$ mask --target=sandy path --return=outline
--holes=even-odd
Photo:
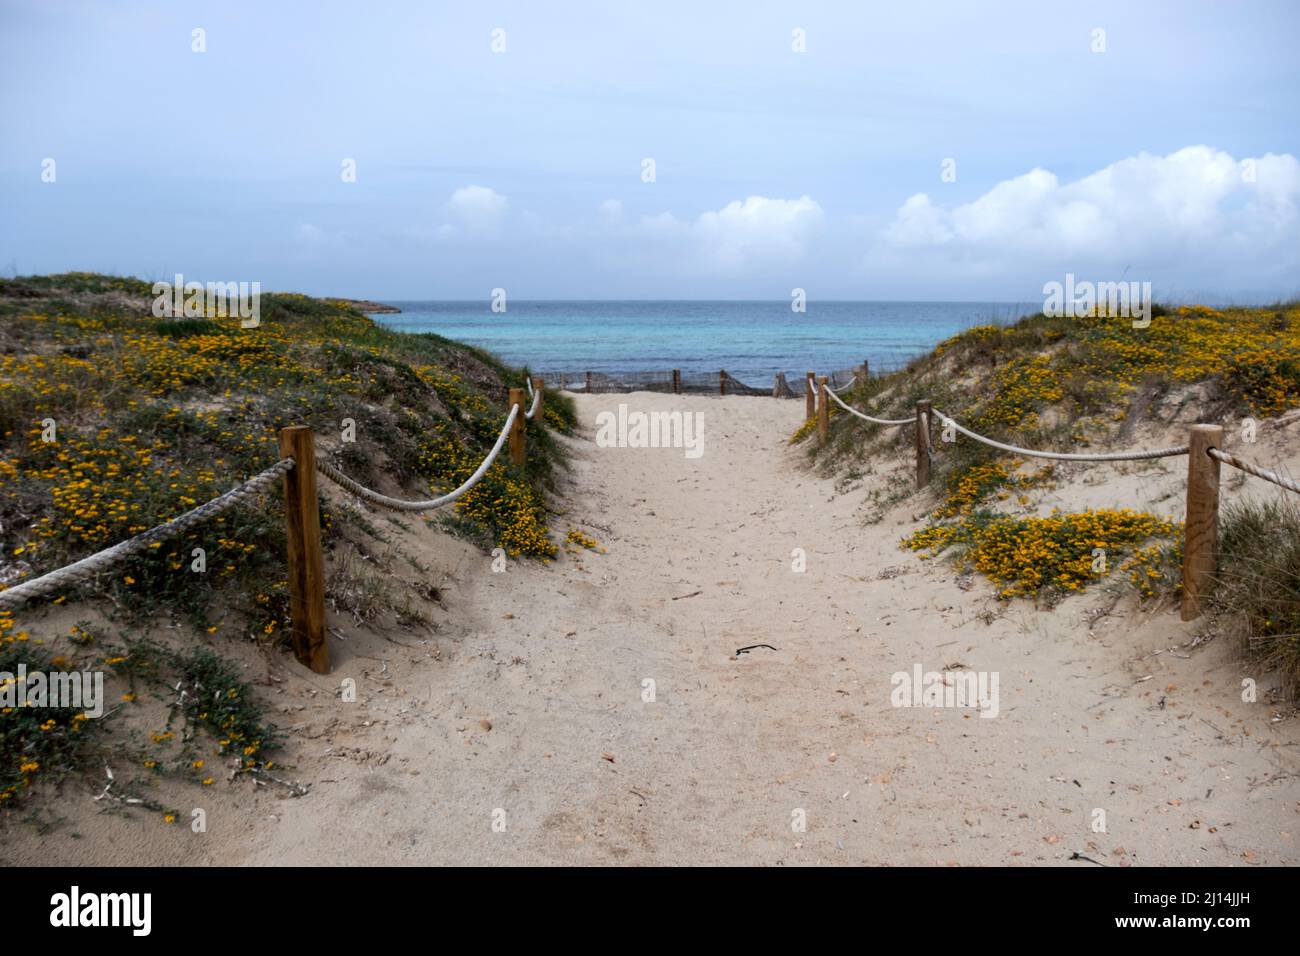
[[[235,863],[1067,864],[1075,851],[1109,864],[1296,864],[1300,781],[1294,720],[1270,723],[1275,708],[1239,701],[1240,668],[1221,641],[1175,657],[1190,632],[1170,611],[1146,612],[1125,603],[1090,629],[1085,616],[1104,596],[1076,597],[1051,612],[995,601],[982,580],[962,591],[951,568],[902,553],[896,543],[922,509],[907,499],[869,526],[859,513],[867,488],[907,461],[887,462],[846,493],[800,469],[785,441],[802,416],[802,402],[639,395],[577,398],[589,436],[597,411],[626,402],[635,410],[682,408],[704,414],[705,455],[692,461],[679,449],[606,448],[578,439],[568,513],[556,522],[595,534],[609,553],[491,573],[489,558],[441,536],[433,552],[441,566],[457,568],[449,593],[450,619],[431,642],[334,641],[335,675],[311,679],[287,662],[273,665],[295,738],[284,758],[313,789],[303,800],[237,786],[206,796],[214,805],[207,834],[141,838],[149,823],[105,823],[115,862],[140,857]],[[1000,674],[1000,715],[986,720],[969,709],[897,708],[890,704],[891,675],[917,664],[929,672],[950,663]],[[1156,465],[1135,475],[1084,478],[1074,503],[1134,505],[1140,496],[1159,501],[1181,477]],[[359,703],[343,704],[331,691],[347,675],[358,680]],[[791,570],[795,547],[808,553],[805,573]],[[736,657],[736,648],[757,642],[776,646]],[[1106,811],[1106,833],[1091,829],[1097,809]],[[654,680],[655,701],[642,700],[646,679]],[[1051,494],[1072,501],[1069,485]],[[791,827],[802,812],[806,833]]]
[[[1075,851],[1109,863],[1295,863],[1300,786],[1293,724],[1269,725],[1270,708],[1239,701],[1237,665],[1216,645],[1189,658],[1142,656],[1187,638],[1173,613],[1105,620],[1091,632],[1081,619],[1087,596],[1048,613],[992,601],[983,582],[963,592],[950,568],[919,561],[896,547],[916,505],[908,502],[865,529],[856,514],[863,494],[833,495],[832,483],[798,471],[785,440],[802,415],[802,402],[637,395],[578,398],[581,418],[591,428],[599,409],[684,408],[704,414],[705,454],[695,461],[676,449],[620,449],[579,442],[568,523],[595,534],[609,551],[546,569],[514,564],[506,574],[463,573],[455,602],[476,612],[444,668],[432,675],[417,665],[397,681],[428,682],[428,711],[380,713],[394,758],[296,802],[252,861],[741,863],[1063,863]],[[1000,674],[1000,716],[985,720],[967,709],[894,708],[889,676],[916,663],[931,671],[951,662]],[[807,572],[792,571],[792,549],[807,550]],[[779,648],[735,656],[736,648],[761,641]],[[1107,833],[1091,830],[1096,807],[1106,811]],[[806,814],[806,833],[791,829],[795,810]],[[645,679],[655,681],[655,702],[642,700]],[[976,617],[986,607],[1001,615],[990,626]],[[504,810],[505,832],[491,829],[496,809]]]

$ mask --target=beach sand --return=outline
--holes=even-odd
[[[644,394],[576,397],[584,434],[570,441],[575,463],[553,526],[592,534],[608,552],[563,556],[550,566],[518,561],[493,574],[490,556],[413,520],[372,519],[430,568],[447,604],[433,633],[376,635],[332,613],[334,674],[313,676],[284,655],[237,650],[289,737],[279,773],[311,786],[305,798],[239,781],[177,790],[175,799],[206,809],[207,832],[161,826],[151,813],[110,814],[76,791],[59,808],[69,822],[45,836],[12,830],[4,854],[16,862],[292,864],[641,864],[1094,865],[1070,858],[1077,853],[1107,865],[1271,865],[1300,863],[1300,733],[1289,705],[1270,704],[1262,676],[1258,704],[1241,701],[1241,678],[1254,675],[1224,638],[1186,647],[1198,630],[1169,607],[1149,608],[1099,587],[1050,609],[997,600],[989,582],[899,549],[899,540],[922,521],[928,499],[911,495],[866,524],[868,490],[911,470],[909,455],[883,458],[845,487],[805,471],[787,440],[804,415],[801,401]],[[1034,494],[1038,508],[1143,507],[1181,517],[1186,460],[1062,467],[1058,485]],[[636,410],[683,409],[704,415],[704,454],[692,460],[679,449],[600,448],[592,442],[596,412],[621,403]],[[891,674],[956,666],[999,674],[999,714],[986,719],[970,708],[894,707]],[[1250,457],[1300,468],[1300,424],[1264,433]],[[1225,475],[1223,496],[1270,491]],[[1181,443],[1181,433],[1135,435],[1134,444]],[[357,680],[358,702],[342,703],[335,690],[348,677]],[[806,551],[806,571],[791,570],[796,548]]]

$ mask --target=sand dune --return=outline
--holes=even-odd
[[[1240,701],[1242,666],[1223,640],[1185,647],[1196,632],[1170,609],[1146,609],[1097,589],[1046,611],[1026,601],[996,602],[989,584],[898,549],[898,541],[923,513],[921,498],[907,499],[864,525],[866,490],[911,462],[885,459],[847,489],[803,471],[786,441],[803,414],[802,402],[638,394],[577,397],[586,436],[572,440],[575,464],[558,527],[582,528],[608,551],[564,556],[551,567],[519,562],[494,575],[489,556],[417,524],[375,517],[444,578],[448,614],[428,639],[370,633],[332,620],[335,674],[318,678],[283,658],[248,657],[250,668],[264,669],[276,719],[293,727],[283,772],[311,786],[306,798],[240,784],[207,791],[209,832],[159,831],[155,820],[90,814],[75,825],[87,839],[21,837],[10,849],[19,857],[224,863],[1067,864],[1076,852],[1106,865],[1296,864],[1300,758],[1293,719],[1274,720],[1276,707]],[[1143,506],[1178,514],[1185,466],[1179,461],[1076,467],[1041,497],[1043,506]],[[679,448],[603,448],[592,442],[597,414],[621,403],[642,411],[677,409],[704,415],[704,454],[692,460]],[[987,720],[972,708],[894,707],[890,675],[919,667],[997,673],[999,713]],[[1261,455],[1296,464],[1295,437],[1284,433],[1261,441]],[[341,703],[334,690],[345,676],[358,681],[358,703]],[[795,548],[806,551],[806,571],[793,571]]]

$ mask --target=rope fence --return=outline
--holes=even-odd
[[[525,415],[526,420],[533,420],[541,408],[542,394],[542,379],[539,377],[534,377],[526,380],[527,388],[529,394],[532,399],[532,405]],[[534,386],[534,381],[538,382],[536,388]]]
[[[153,545],[197,527],[283,480],[293,648],[298,660],[320,674],[331,669],[325,635],[323,558],[315,477],[317,473],[366,502],[397,511],[418,512],[433,510],[455,502],[482,480],[508,444],[511,464],[521,468],[525,462],[526,422],[540,417],[545,389],[543,377],[534,376],[524,389],[509,389],[509,411],[494,444],[479,466],[457,489],[428,500],[400,500],[368,488],[316,455],[312,428],[292,425],[280,431],[280,460],[229,491],[158,526],[66,566],[0,591],[0,609],[14,609],[33,599],[44,598],[84,582]],[[830,400],[858,419],[883,427],[915,426],[917,488],[928,486],[934,447],[930,435],[933,419],[990,448],[1025,457],[1084,462],[1141,461],[1188,455],[1189,464],[1185,525],[1182,618],[1190,621],[1201,614],[1216,568],[1220,463],[1225,464],[1292,492],[1300,493],[1300,483],[1222,450],[1223,426],[1204,424],[1192,425],[1188,445],[1169,448],[1093,454],[1052,452],[1015,446],[979,435],[921,399],[912,418],[884,420],[853,408],[836,395],[870,374],[866,362],[857,370],[820,377],[808,372],[805,381],[807,419],[816,417],[820,440],[828,438]],[[766,394],[738,383],[722,369],[714,380],[720,394]],[[679,371],[669,379],[673,393],[684,391]],[[526,394],[531,396],[531,405],[525,412]],[[584,383],[591,391],[591,372]],[[778,390],[786,382],[777,375]]]
[[[1188,446],[1181,446],[1163,449],[1125,452],[1088,454],[1078,453],[1065,453],[1028,449],[999,442],[976,433],[963,426],[937,409],[933,412],[938,416],[945,427],[950,426],[959,432],[985,445],[1007,452],[1028,457],[1057,460],[1092,462],[1142,460],[1184,455],[1188,453]]]
[[[849,406],[832,390],[828,389],[828,395],[847,412],[865,421],[882,426],[899,426],[914,423],[914,418],[896,419],[882,419],[868,415]]]
[[[418,512],[436,509],[457,501],[483,479],[508,443],[512,466],[522,467],[525,461],[525,422],[538,416],[543,406],[544,380],[536,376],[527,383],[532,405],[525,413],[524,389],[509,389],[509,411],[492,448],[469,478],[453,491],[432,499],[409,501],[390,497],[363,485],[315,454],[313,430],[307,426],[291,426],[280,430],[281,460],[224,494],[140,534],[63,567],[0,591],[0,609],[15,609],[34,599],[47,598],[88,580],[160,542],[192,530],[283,480],[292,642],[296,659],[320,674],[331,670],[325,635],[324,584],[319,509],[315,478],[317,473],[365,501],[394,510]],[[297,467],[310,461],[312,467]]]
[[[1253,476],[1272,483],[1292,492],[1300,493],[1300,483],[1242,459],[1236,456],[1216,448],[1209,448],[1208,454],[1219,461],[1229,465]]]
[[[433,510],[454,502],[476,485],[488,471],[496,459],[507,439],[520,410],[520,406],[513,406],[493,447],[473,474],[455,490],[439,497],[427,500],[405,500],[393,498],[373,490],[348,477],[339,469],[320,458],[315,459],[316,470],[332,482],[351,492],[363,500],[392,510],[418,512]]]
[[[807,421],[816,417],[820,441],[827,440],[829,428],[829,401],[833,401],[850,414],[869,423],[890,427],[913,425],[915,433],[917,489],[929,485],[934,448],[930,432],[935,416],[945,429],[950,428],[988,447],[1023,457],[1091,463],[1153,460],[1187,455],[1189,462],[1185,515],[1185,536],[1181,617],[1189,621],[1201,615],[1217,568],[1217,538],[1219,499],[1219,464],[1223,463],[1292,492],[1300,493],[1300,483],[1222,450],[1224,431],[1221,425],[1197,424],[1191,427],[1188,444],[1169,448],[1099,453],[1068,453],[1026,448],[994,440],[969,429],[924,400],[917,401],[913,418],[889,419],[873,417],[846,404],[829,385],[828,377],[817,378],[809,371],[807,378]]]
[[[148,549],[151,545],[181,534],[229,510],[244,500],[262,492],[296,465],[292,458],[280,460],[269,468],[231,490],[181,515],[133,537],[66,566],[0,591],[0,609],[16,608],[33,598],[46,597],[92,578],[125,559]]]

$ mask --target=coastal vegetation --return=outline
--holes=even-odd
[[[12,586],[138,534],[213,498],[278,461],[278,432],[288,424],[312,425],[319,450],[361,483],[413,498],[452,489],[470,475],[495,442],[507,413],[507,389],[522,386],[528,371],[508,368],[488,353],[429,334],[403,334],[384,329],[346,302],[284,293],[263,293],[259,326],[245,329],[237,316],[155,318],[150,283],[136,279],[76,273],[0,281],[0,587]],[[191,728],[206,729],[219,751],[239,748],[255,762],[271,741],[240,702],[247,699],[215,653],[211,658],[153,650],[136,640],[92,640],[90,627],[74,628],[71,651],[52,657],[40,619],[52,610],[87,600],[131,634],[165,623],[182,624],[213,642],[227,636],[279,647],[289,624],[281,498],[270,492],[131,558],[77,592],[71,587],[30,611],[0,611],[0,670],[104,668],[140,681],[151,675],[221,687],[231,705],[183,715]],[[501,455],[480,484],[428,521],[514,557],[551,560],[566,539],[563,530],[552,532],[546,498],[566,464],[554,435],[572,430],[572,401],[554,392],[546,399],[543,428],[531,427],[526,464],[520,470]],[[335,606],[367,622],[386,612],[399,622],[418,622],[419,612],[387,593],[373,575],[348,564],[359,550],[375,550],[376,530],[363,508],[330,506],[324,498],[321,513],[326,560],[341,567],[329,594]],[[50,713],[37,722],[17,711],[0,713],[0,799],[11,800],[41,774],[59,775],[92,732],[75,713]],[[182,757],[201,761],[191,741]]]
[[[1137,328],[1131,319],[1096,313],[1080,318],[1031,315],[1009,325],[980,325],[950,338],[897,372],[856,382],[843,400],[878,417],[907,418],[922,398],[976,432],[1004,443],[1047,450],[1095,452],[1134,445],[1139,431],[1160,432],[1174,420],[1222,421],[1245,430],[1300,405],[1300,303],[1258,308],[1158,307],[1149,326]],[[1049,603],[1113,576],[1147,599],[1169,598],[1179,593],[1183,530],[1180,521],[1125,508],[1039,513],[1029,493],[1058,481],[1059,465],[1016,456],[952,433],[946,441],[936,415],[932,479],[923,526],[903,537],[901,546],[931,558],[943,554],[989,578],[1001,599],[1027,597]],[[1300,668],[1300,622],[1294,596],[1300,592],[1300,524],[1294,506],[1226,506],[1220,528],[1221,572],[1214,603],[1255,651],[1288,674],[1294,686]],[[912,455],[913,428],[883,428],[845,414],[832,402],[828,441],[816,442],[814,425],[805,422],[792,438],[823,473],[861,473],[879,454]],[[1132,472],[1168,467],[1155,461],[1108,466]],[[890,492],[896,501],[912,492],[902,484]]]

